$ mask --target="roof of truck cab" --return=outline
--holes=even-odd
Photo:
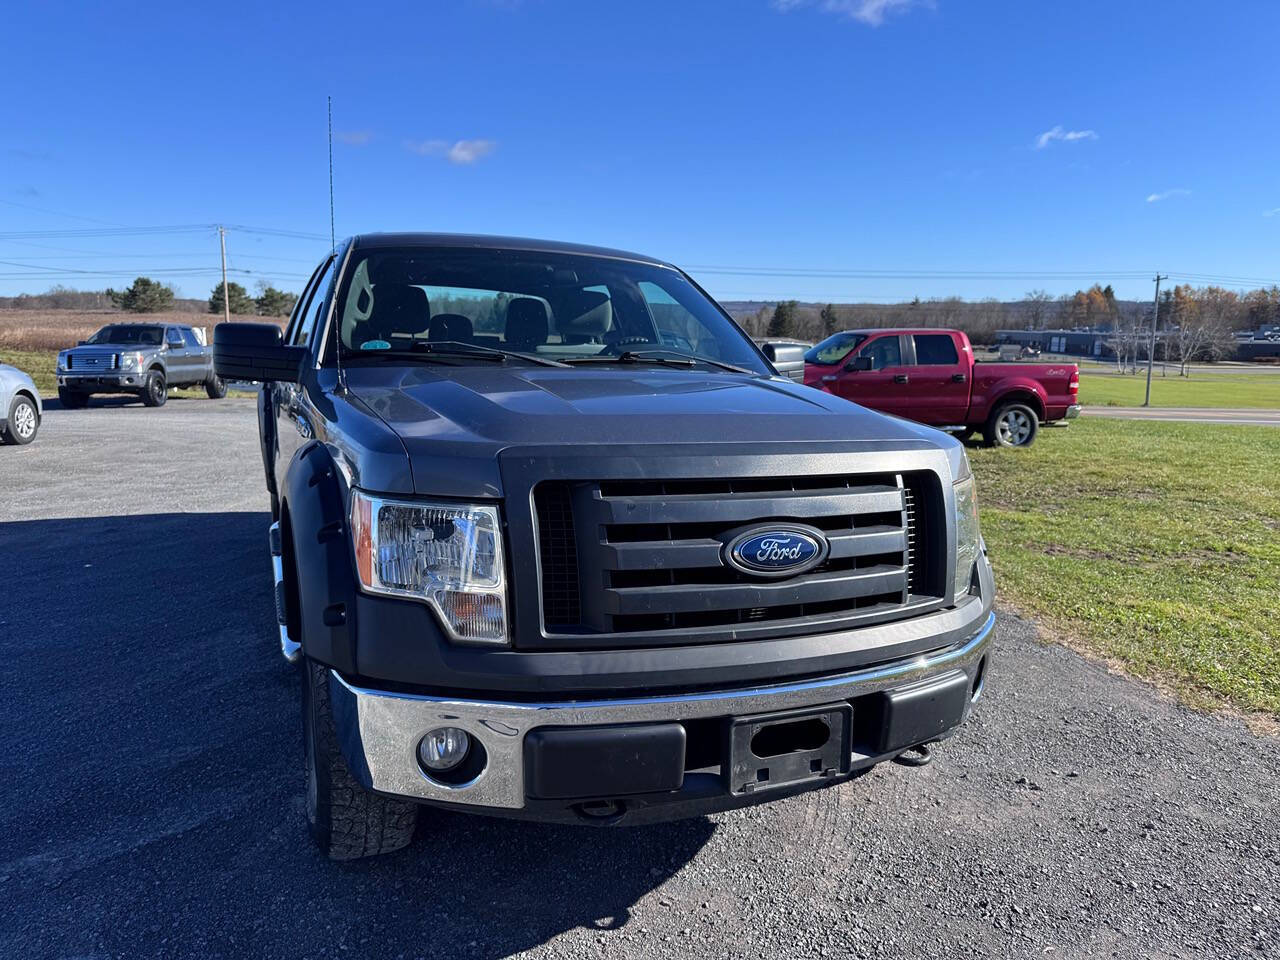
[[[902,335],[935,334],[943,334],[950,335],[962,332],[958,330],[949,328],[940,328],[882,327],[880,328],[863,328],[839,331],[848,334],[861,334],[865,335],[890,333]]]
[[[351,238],[354,247],[358,249],[385,247],[448,247],[484,250],[511,250],[602,257],[657,265],[675,269],[672,264],[657,258],[621,250],[587,245],[527,238],[488,235],[412,232],[408,233],[378,233],[357,235]]]

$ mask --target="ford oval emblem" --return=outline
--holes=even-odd
[[[826,559],[829,547],[825,537],[816,529],[794,526],[755,527],[739,533],[726,545],[726,558],[729,564],[743,571],[757,576],[774,577],[792,576],[817,566]]]

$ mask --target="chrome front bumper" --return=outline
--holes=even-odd
[[[524,738],[535,727],[595,726],[749,715],[849,700],[930,678],[963,672],[972,686],[993,639],[995,618],[992,612],[971,639],[942,651],[838,676],[750,689],[620,699],[531,703],[473,701],[387,692],[352,685],[335,671],[330,671],[330,694],[340,744],[350,769],[365,787],[385,794],[493,808],[520,809],[526,805]],[[428,731],[441,726],[461,727],[482,743],[487,755],[487,766],[471,782],[453,786],[427,778],[416,758],[417,743]],[[854,753],[854,762],[871,757]]]

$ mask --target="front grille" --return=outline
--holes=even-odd
[[[928,563],[920,529],[929,498],[942,502],[934,473],[678,480],[544,481],[535,487],[543,626],[550,635],[628,635],[694,629],[740,632],[744,625],[768,625],[815,618],[832,621],[898,613],[942,594],[934,563]],[[725,546],[740,531],[773,523],[799,524],[822,532],[831,548],[822,564],[790,577],[766,579],[739,570],[724,560]]]
[[[118,361],[118,354],[86,354],[82,355],[68,354],[67,359],[67,369],[116,369]]]

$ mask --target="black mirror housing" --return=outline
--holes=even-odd
[[[849,371],[870,371],[874,369],[873,364],[873,358],[866,356],[856,356],[846,365],[845,369]]]
[[[302,364],[309,355],[307,347],[284,345],[282,330],[273,323],[221,323],[214,327],[213,359],[215,372],[221,379],[269,382],[299,382]]]

